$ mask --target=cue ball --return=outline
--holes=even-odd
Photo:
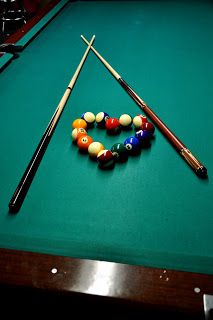
[[[102,144],[99,142],[93,142],[89,145],[88,150],[88,152],[91,158],[93,158],[97,157],[98,153],[103,150],[104,150],[104,148],[103,144]]]
[[[88,151],[89,144],[90,145],[93,141],[93,139],[89,136],[88,135],[80,137],[77,141],[77,145],[78,145],[80,151],[84,151],[84,152]]]
[[[91,112],[86,112],[82,114],[81,119],[85,120],[88,126],[92,126],[94,124],[95,120],[95,115]]]
[[[96,120],[97,125],[100,127],[105,127],[105,124],[107,120],[108,119],[110,118],[109,114],[105,112],[99,112],[96,116],[95,120]]]
[[[75,128],[81,128],[85,129],[87,128],[87,124],[85,120],[78,118],[79,119],[75,119],[72,124],[72,127]]]
[[[74,130],[73,128],[72,135],[72,140],[76,142],[81,136],[83,136],[87,135],[87,131],[83,128],[75,128]]]
[[[132,118],[131,116],[127,114],[124,114],[120,116],[119,121],[119,122],[123,129],[128,128],[130,128],[132,124]]]

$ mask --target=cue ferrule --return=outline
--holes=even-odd
[[[182,156],[189,164],[192,168],[197,174],[198,176],[202,178],[206,178],[207,174],[207,170],[190,151],[190,150],[185,147],[181,149],[180,153]]]

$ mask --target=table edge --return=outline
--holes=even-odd
[[[40,290],[48,292],[53,292],[71,296],[81,294],[92,297],[98,297],[104,299],[112,299],[115,301],[127,301],[139,305],[143,308],[149,308],[149,306],[158,310],[169,310],[190,315],[201,315],[203,312],[203,294],[213,294],[213,275],[203,274],[172,270],[165,270],[156,268],[92,260],[74,258],[40,253],[9,249],[0,249],[0,287],[10,286],[18,288],[26,288],[34,290]],[[116,275],[113,279],[110,275],[104,279],[105,286],[110,286],[110,293],[100,294],[99,289],[89,292],[85,285],[89,277],[98,280],[99,275],[95,274],[96,265],[106,263],[108,269],[113,267]]]

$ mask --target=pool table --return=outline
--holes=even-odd
[[[69,1],[63,0],[50,3],[5,42],[23,47],[16,56],[6,53],[0,57],[1,124],[0,129],[1,148],[0,153],[0,290],[2,308],[9,312],[23,313],[24,307],[31,305],[36,314],[41,306],[52,312],[77,309],[79,314],[98,316],[97,306],[101,306],[103,315],[125,316],[130,319],[163,315],[165,319],[185,317],[189,319],[204,319],[204,297],[213,295],[213,191],[212,176],[213,168],[212,109],[213,93],[213,1]],[[144,113],[128,95],[91,51],[82,69],[20,210],[16,214],[8,212],[8,204],[82,56],[86,49],[81,33],[89,40],[95,34],[94,46],[100,53],[175,134],[207,168],[208,176],[205,180],[198,177],[173,147],[157,126],[149,148],[143,148],[139,155],[130,155],[125,163],[118,163],[110,170],[103,170],[86,154],[81,154],[71,138],[72,122],[86,111],[97,113],[104,111],[114,118],[126,113],[133,117]],[[110,135],[95,126],[88,131],[94,140],[103,143],[106,149],[134,134],[134,127],[115,135]]]

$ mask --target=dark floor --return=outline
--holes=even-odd
[[[137,319],[150,320],[148,319],[180,320],[205,320],[204,313],[199,315],[195,314],[185,314],[179,313],[175,310],[164,310],[152,306],[144,308],[144,306],[134,304],[129,302],[121,301],[115,301],[108,298],[78,294],[74,295],[57,293],[38,290],[32,291],[26,288],[16,288],[0,286],[0,300],[1,314],[7,314],[8,318],[15,316],[17,319],[20,315],[22,319],[28,319],[32,316],[38,317],[47,315],[49,318],[54,317],[62,318],[67,316],[71,319],[76,319],[77,318],[84,319],[88,318],[97,319],[107,318],[132,320]]]

